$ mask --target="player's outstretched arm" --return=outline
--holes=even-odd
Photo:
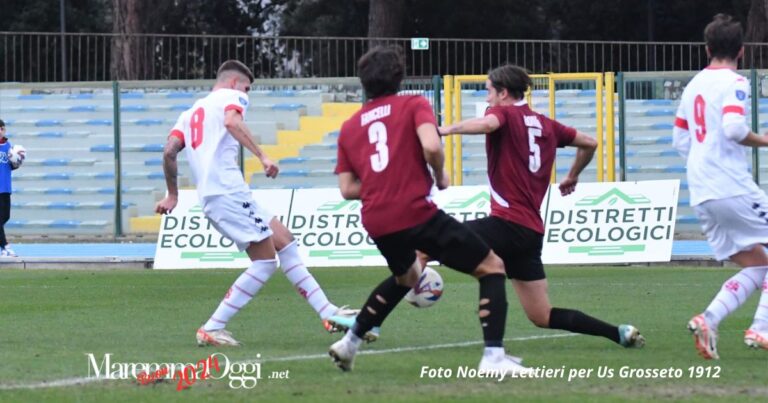
[[[169,136],[163,152],[163,168],[167,187],[168,195],[156,204],[155,211],[160,214],[170,213],[175,207],[178,201],[178,183],[177,185],[178,172],[177,155],[185,146],[177,136]]]
[[[225,115],[225,127],[240,144],[256,156],[261,162],[264,168],[267,177],[274,178],[279,174],[279,167],[266,156],[258,145],[254,142],[252,134],[244,122],[241,114],[235,110],[228,110]]]
[[[450,185],[450,180],[444,168],[444,162],[445,158],[441,140],[435,126],[431,123],[425,123],[417,126],[417,132],[423,151],[424,158],[432,169],[438,189],[442,190],[446,188]]]
[[[594,138],[584,133],[578,131],[573,141],[570,145],[578,148],[576,155],[569,172],[565,179],[560,183],[559,188],[563,196],[568,195],[574,191],[578,182],[579,175],[592,159],[598,144]]]
[[[768,147],[768,132],[763,135],[759,135],[755,133],[750,131],[739,143],[746,146],[753,147]]]
[[[343,198],[347,200],[355,200],[360,199],[361,184],[359,180],[355,174],[351,172],[340,172],[338,175],[339,187]]]
[[[500,127],[500,123],[497,117],[492,114],[490,114],[483,117],[464,120],[448,126],[441,126],[438,130],[440,135],[444,136],[452,134],[487,134],[495,131]]]

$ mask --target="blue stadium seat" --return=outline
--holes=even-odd
[[[165,123],[163,119],[139,119],[135,121],[135,125],[146,126],[161,125]]]
[[[66,99],[75,100],[84,100],[93,99],[95,95],[88,93],[83,93],[79,94],[69,94]]]
[[[111,126],[112,124],[112,120],[108,119],[88,119],[90,120],[86,120],[85,124],[95,126]]]
[[[60,120],[52,119],[42,119],[37,121],[36,120],[35,126],[40,127],[62,126],[62,123]]]
[[[644,100],[642,101],[642,105],[667,106],[671,106],[674,105],[675,101],[666,99],[651,99],[649,100]]]
[[[44,99],[44,96],[39,94],[30,94],[26,95],[20,95],[16,98],[19,100],[40,100]]]
[[[276,90],[268,93],[267,96],[272,97],[292,97],[296,96],[296,91],[292,90]]]
[[[114,146],[112,145],[102,144],[100,145],[95,145],[91,147],[90,146],[90,151],[93,152],[114,152]]]
[[[68,108],[69,113],[70,112],[92,112],[96,111],[96,106],[92,105],[75,105],[77,106],[72,106]]]
[[[277,111],[295,111],[305,107],[305,105],[296,103],[280,103],[272,106],[271,109]]]
[[[670,116],[670,117],[675,115],[675,111],[670,109],[652,109],[644,112],[645,117],[646,116],[652,117],[661,116]]]
[[[121,93],[120,98],[123,99],[143,99],[146,95],[142,92],[127,92],[125,93]]]
[[[144,152],[162,152],[164,148],[164,144],[146,144],[141,147],[141,151]]]
[[[170,99],[189,98],[195,98],[195,94],[194,93],[186,92],[171,92],[166,95],[166,97]]]
[[[123,112],[143,112],[147,111],[148,107],[145,105],[122,105],[119,109]]]
[[[66,159],[63,158],[59,159],[48,159],[42,160],[42,165],[45,166],[64,166],[68,165],[71,161],[71,159]]]

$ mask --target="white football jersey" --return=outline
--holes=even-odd
[[[751,175],[747,158],[750,148],[737,143],[749,132],[745,115],[750,92],[748,80],[731,69],[725,68],[707,68],[698,73],[688,84],[684,90],[676,116],[673,133],[673,143],[682,156],[687,156],[687,174],[691,205],[695,206],[708,200],[721,199],[760,191]],[[736,132],[745,134],[740,138],[733,139],[726,136],[724,126],[730,128],[737,127]]]
[[[233,109],[239,111],[244,117],[249,103],[247,94],[233,89],[218,89],[196,102],[192,107],[181,114],[170,134],[183,140],[187,157],[197,189],[198,196],[201,201],[208,196],[250,191],[244,179],[237,162],[239,154],[239,143],[227,130],[224,123],[225,112]]]

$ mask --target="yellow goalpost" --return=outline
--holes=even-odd
[[[594,81],[595,93],[595,112],[596,128],[595,133],[598,145],[596,155],[597,171],[596,178],[598,182],[615,181],[615,113],[614,108],[615,98],[614,81],[615,75],[611,72],[606,73],[580,73],[536,74],[530,75],[536,86],[545,85],[548,92],[548,116],[555,117],[557,96],[555,89],[558,82],[575,82]],[[462,89],[464,85],[471,85],[484,84],[487,79],[487,75],[464,75],[456,76],[446,75],[443,80],[443,87],[445,101],[443,121],[445,125],[454,123],[460,120],[462,115]],[[461,137],[457,136],[448,136],[445,144],[446,164],[449,170],[453,184],[459,185],[463,184],[463,155]],[[532,108],[532,94],[530,90],[526,96]],[[555,166],[553,166],[552,181],[555,181]]]

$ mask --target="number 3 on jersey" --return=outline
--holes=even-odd
[[[369,140],[370,144],[375,144],[376,152],[370,156],[370,160],[372,168],[375,172],[382,172],[387,167],[389,159],[389,153],[387,145],[387,129],[383,122],[378,121],[370,125],[368,130]]]
[[[704,99],[701,95],[696,95],[694,102],[694,122],[696,126],[695,131],[695,135],[698,142],[701,143],[704,141],[706,134],[706,103]]]
[[[191,117],[190,122],[191,145],[193,149],[195,149],[200,146],[203,141],[203,124],[205,116],[205,110],[201,107],[194,111]]]

